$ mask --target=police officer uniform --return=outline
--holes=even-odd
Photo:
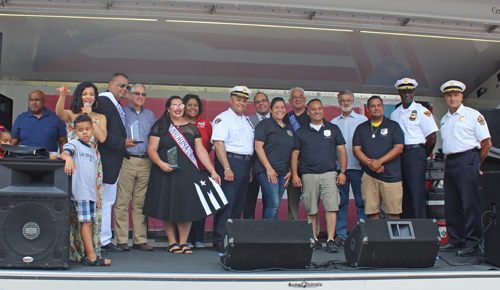
[[[404,150],[401,156],[401,164],[403,188],[403,211],[400,218],[427,218],[426,209],[425,175],[427,158],[426,149],[425,150],[426,137],[439,130],[432,114],[429,110],[420,104],[413,101],[409,107],[405,109],[402,104],[392,112],[390,119],[397,122],[400,126],[404,134],[405,142]],[[406,78],[398,80],[394,86],[400,90],[414,90],[419,84],[413,79]]]
[[[445,215],[449,240],[448,244],[443,246],[444,250],[463,247],[468,248],[476,247],[480,241],[482,233],[480,203],[478,185],[478,180],[480,168],[480,155],[479,150],[481,141],[491,137],[484,117],[477,111],[462,104],[452,115],[449,110],[441,120],[441,135],[445,160],[445,175],[444,179],[445,201]],[[463,92],[465,85],[457,81],[449,81],[441,86],[441,91],[445,93],[454,91]]]
[[[213,130],[211,142],[218,141],[224,141],[225,149],[230,167],[225,169],[217,157],[215,159],[215,168],[217,172],[221,177],[221,186],[225,194],[228,201],[228,206],[216,213],[214,221],[214,231],[213,244],[214,248],[218,248],[228,218],[235,219],[240,219],[242,214],[244,204],[250,176],[250,160],[254,151],[254,127],[248,117],[244,115],[238,116],[230,107],[228,110],[216,116],[213,122]],[[243,86],[237,86],[229,90],[229,94],[247,98],[251,95],[251,90]],[[230,169],[234,174],[234,181],[229,181],[224,180],[224,172]]]

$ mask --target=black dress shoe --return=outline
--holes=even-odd
[[[439,251],[446,251],[444,252],[449,251],[447,252],[456,251],[460,249],[460,248],[453,245],[449,243],[448,243],[444,245],[442,245],[440,246]]]
[[[480,254],[482,254],[482,250],[477,246],[475,247],[468,247],[464,248],[456,253],[458,255],[456,256],[467,257],[476,256]]]
[[[137,249],[143,251],[153,251],[154,249],[154,248],[146,243],[142,243],[144,244],[133,244],[132,249]]]
[[[130,251],[130,246],[127,246],[129,245],[125,243],[121,244],[118,244],[118,242],[116,246],[123,249],[125,251]]]
[[[125,250],[122,248],[118,247],[111,243],[110,243],[106,245],[101,247],[101,249],[103,249],[109,252],[122,252]]]

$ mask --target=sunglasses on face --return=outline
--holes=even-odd
[[[127,85],[123,83],[121,83],[117,85],[121,88],[127,88],[125,89],[130,90],[131,86],[130,88],[130,85]]]
[[[183,104],[174,104],[170,106],[172,107],[170,108],[174,109],[178,107],[180,109],[182,109],[186,106]]]
[[[141,96],[142,95],[144,97],[148,96],[147,95],[147,93],[133,92],[130,93],[137,96]]]

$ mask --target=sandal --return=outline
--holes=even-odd
[[[178,247],[181,247],[181,253],[184,254],[193,254],[193,252],[190,247],[186,244],[183,244]]]
[[[167,247],[168,252],[173,253],[182,253],[182,250],[177,243],[172,244]],[[178,248],[175,248],[176,247]]]
[[[88,259],[89,258],[85,256],[84,260],[83,261],[83,265],[86,266],[108,266],[111,264],[106,264],[106,259],[104,259],[100,256],[96,256],[96,260],[92,261]]]

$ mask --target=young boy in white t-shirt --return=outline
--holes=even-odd
[[[92,236],[93,232],[93,222],[96,210],[100,207],[100,201],[97,189],[97,173],[95,169],[97,162],[97,156],[94,150],[90,147],[89,143],[93,133],[93,127],[91,118],[85,114],[81,114],[74,119],[74,132],[78,138],[71,141],[64,145],[64,150],[61,154],[61,159],[65,160],[65,173],[72,176],[72,200],[76,209],[78,220],[81,224],[81,235],[84,246],[86,255],[83,261],[83,265],[88,266],[105,266],[110,265],[111,261],[96,255],[93,248]]]

